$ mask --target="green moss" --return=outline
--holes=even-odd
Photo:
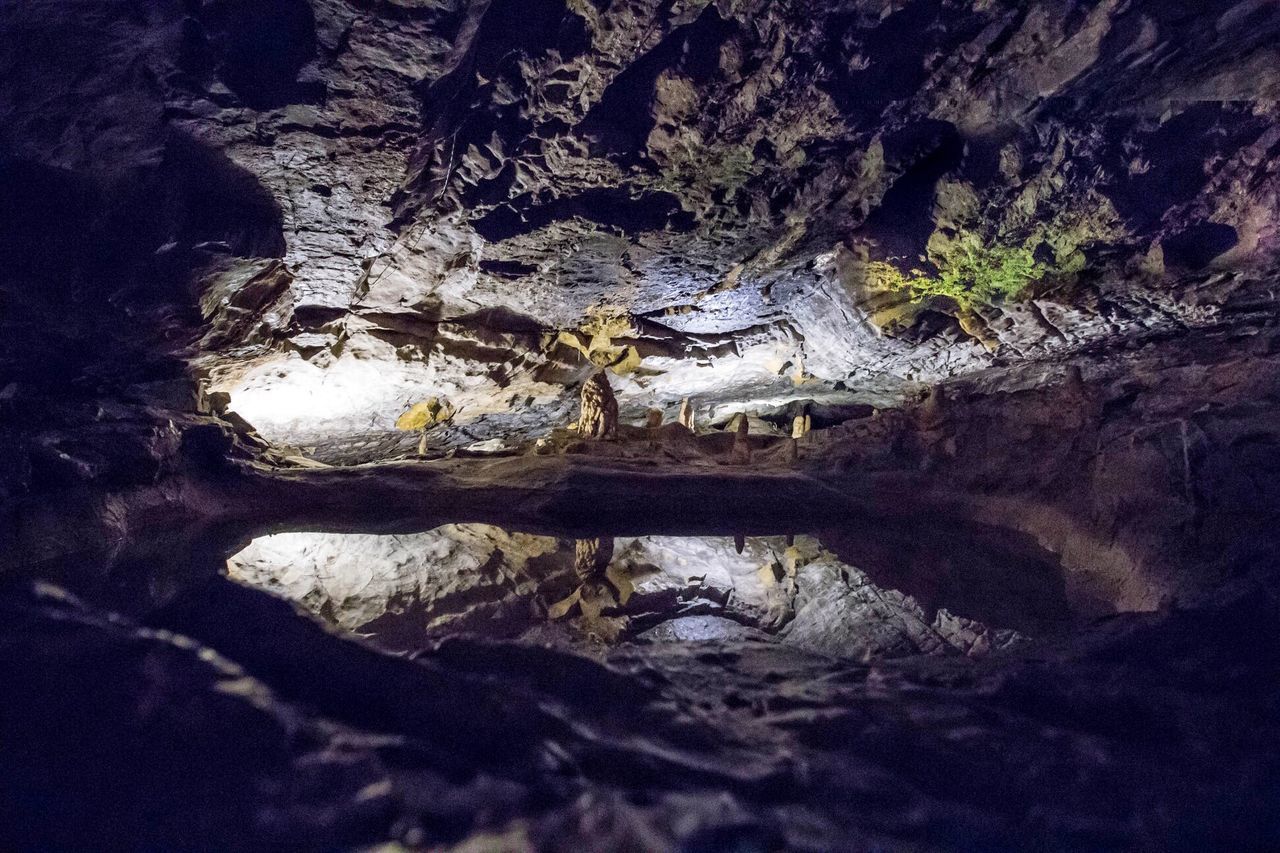
[[[881,286],[893,291],[906,291],[915,301],[942,296],[953,300],[962,310],[971,310],[975,305],[1000,303],[1021,298],[1029,286],[1051,272],[1044,265],[1036,261],[1031,251],[1022,247],[988,246],[971,236],[967,235],[949,244],[947,255],[935,261],[939,274],[931,276],[917,269],[907,275],[889,263],[876,262],[869,265],[869,273]]]

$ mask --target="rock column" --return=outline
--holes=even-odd
[[[679,423],[684,426],[692,432],[695,430],[695,423],[693,409],[690,401],[687,397],[682,400],[679,412]]]
[[[605,371],[601,370],[594,374],[584,385],[581,392],[581,410],[577,428],[579,433],[585,437],[596,438],[611,438],[616,436],[618,423],[618,405]]]

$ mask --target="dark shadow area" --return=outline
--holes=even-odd
[[[1238,242],[1238,235],[1235,228],[1227,225],[1209,222],[1205,222],[1190,227],[1164,240],[1162,244],[1166,266],[1178,267],[1196,271],[1203,269],[1215,259],[1235,246]]]
[[[737,30],[737,23],[722,18],[714,4],[709,4],[693,22],[673,29],[657,46],[635,61],[613,79],[598,102],[589,110],[576,130],[593,142],[597,154],[606,154],[628,165],[643,161],[647,140],[655,125],[653,105],[657,80],[662,73],[669,70],[692,78],[695,83],[704,83],[718,73],[718,52],[721,44]]]
[[[902,171],[857,233],[871,239],[878,247],[877,255],[883,258],[903,259],[914,264],[923,256],[927,242],[934,229],[933,210],[936,185],[943,176],[959,167],[964,156],[964,143],[953,125],[947,122],[930,120],[889,135],[884,139],[884,156],[887,167]]]
[[[271,109],[293,103],[314,103],[324,98],[324,84],[318,80],[304,81],[299,79],[299,71],[317,56],[315,20],[311,5],[305,0],[215,0],[201,7],[199,20],[204,24],[215,60],[218,77],[249,107],[260,110]]]
[[[472,223],[477,232],[489,242],[498,242],[538,230],[552,223],[578,217],[630,235],[666,229],[677,231],[693,228],[693,217],[683,211],[678,196],[662,191],[636,193],[625,187],[602,187],[584,191],[578,195],[541,203],[528,195],[495,209]]]

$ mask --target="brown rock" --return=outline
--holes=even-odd
[[[577,428],[579,433],[585,437],[598,438],[611,438],[617,435],[618,415],[618,407],[616,398],[608,381],[607,375],[604,370],[596,372],[584,385],[581,394],[581,410]]]

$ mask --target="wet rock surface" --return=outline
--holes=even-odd
[[[302,850],[394,840],[409,848],[462,842],[503,849],[762,845],[765,849],[943,848],[1054,849],[1191,849],[1268,846],[1276,830],[1266,806],[1280,782],[1270,745],[1276,736],[1275,589],[1248,581],[1178,612],[1113,617],[1060,644],[1035,644],[976,664],[960,655],[854,664],[767,642],[748,632],[623,645],[600,663],[543,647],[449,639],[410,658],[392,657],[330,634],[281,602],[219,581],[151,617],[178,636],[98,614],[47,591],[7,591],[0,655],[9,695],[0,717],[5,733],[6,836],[25,849],[55,844],[192,846],[187,827],[201,826],[203,840],[231,846],[277,837]],[[100,802],[81,766],[49,760],[67,745],[72,727],[95,751],[94,771],[111,784],[110,814],[95,822],[71,806]],[[117,709],[85,718],[89,725],[47,711],[69,689],[86,709]],[[205,769],[193,778],[185,759],[173,762],[174,778],[158,775],[153,752],[173,760],[177,747]],[[21,806],[37,802],[68,810],[56,824]],[[182,819],[181,827],[154,818],[167,802]]]

